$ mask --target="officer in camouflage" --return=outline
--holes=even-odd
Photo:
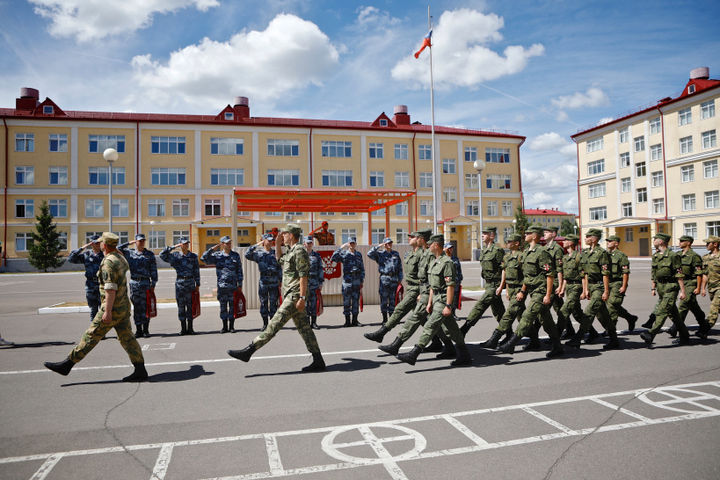
[[[262,240],[256,244],[249,247],[245,254],[246,259],[257,263],[260,274],[260,278],[258,288],[258,294],[260,302],[260,312],[263,322],[263,330],[268,326],[268,319],[274,316],[278,306],[279,292],[279,288],[281,280],[281,270],[276,258],[273,247],[274,237],[271,233],[262,234]]]
[[[563,282],[560,289],[559,295],[565,298],[562,308],[562,317],[567,322],[567,326],[561,325],[557,325],[560,332],[564,327],[566,332],[571,332],[568,337],[572,337],[575,333],[570,318],[571,313],[580,326],[583,321],[583,314],[580,301],[584,299],[583,292],[583,277],[581,267],[581,252],[577,250],[579,239],[578,235],[570,234],[565,236],[563,246],[567,252],[563,259]]]
[[[358,318],[359,312],[359,301],[364,281],[365,273],[362,254],[356,250],[356,237],[350,237],[347,242],[338,248],[332,255],[331,260],[343,264],[343,279],[342,283],[343,311],[345,318],[345,327],[355,326],[359,326]]]
[[[329,226],[327,221],[323,221],[321,224],[321,231],[313,233],[313,237],[317,240],[319,245],[335,245],[335,238],[333,233],[328,230],[328,226]]]
[[[141,382],[147,380],[148,375],[144,365],[144,358],[140,346],[132,333],[130,321],[130,303],[127,292],[127,285],[126,274],[129,268],[128,262],[116,249],[118,241],[118,236],[106,231],[101,238],[101,246],[104,256],[98,271],[98,282],[100,286],[101,304],[98,312],[91,325],[82,336],[80,341],[65,360],[60,362],[44,362],[45,367],[62,375],[68,375],[74,365],[80,361],[91,351],[110,329],[114,328],[117,334],[117,338],[128,355],[134,367],[134,372],[122,380],[126,382]]]
[[[702,332],[698,330],[698,333],[706,336],[710,330],[716,323],[720,310],[720,237],[714,236],[710,236],[704,240],[708,253],[703,256],[703,273],[702,296],[706,296],[709,291],[711,305],[707,320],[706,327],[707,331]]]
[[[157,266],[155,256],[153,252],[145,248],[146,238],[144,234],[140,233],[135,236],[135,240],[119,245],[118,249],[125,257],[129,265],[131,278],[130,285],[131,300],[133,305],[133,314],[136,327],[136,337],[149,337],[149,318],[147,315],[147,291],[153,288],[158,281]],[[130,250],[127,246],[135,244],[136,249]]]
[[[310,268],[308,278],[308,287],[306,307],[306,311],[313,329],[318,329],[317,318],[317,292],[320,291],[324,282],[324,269],[322,257],[319,253],[313,250],[314,241],[312,236],[308,235],[305,239],[305,247],[309,256]]]
[[[403,280],[402,262],[399,253],[392,249],[393,243],[391,237],[386,237],[380,245],[373,246],[369,251],[367,256],[378,264],[378,270],[380,275],[379,290],[381,311],[384,323],[393,312],[395,305],[395,296],[398,284]]]
[[[93,320],[100,306],[100,294],[97,273],[103,258],[103,254],[100,247],[100,235],[93,235],[88,243],[79,248],[72,251],[68,258],[68,262],[74,264],[80,264],[84,265],[86,278],[85,287],[86,298],[90,312],[91,321]],[[90,250],[86,249],[92,247]]]
[[[443,250],[448,257],[452,260],[455,266],[456,271],[455,284],[455,292],[454,297],[452,301],[453,309],[453,314],[458,307],[460,300],[461,291],[460,287],[462,283],[463,279],[462,269],[460,260],[455,253],[455,245],[451,242],[446,242],[444,245]]]
[[[222,328],[221,333],[231,332],[235,333],[234,324],[235,319],[234,312],[233,294],[237,290],[242,291],[242,285],[244,277],[240,255],[236,252],[232,250],[232,240],[228,235],[221,238],[220,243],[212,247],[202,254],[201,260],[207,264],[216,266],[217,286],[217,298],[220,304],[220,315],[222,322]]]
[[[308,276],[310,268],[309,256],[307,251],[300,241],[302,231],[297,224],[288,224],[276,243],[276,256],[282,268],[283,276],[282,280],[283,296],[283,302],[269,323],[268,327],[250,343],[248,347],[238,350],[228,350],[228,354],[234,358],[248,362],[255,351],[270,341],[291,317],[295,325],[313,359],[312,363],[301,370],[305,372],[323,371],[326,367],[314,333],[308,321],[305,311],[308,288]],[[283,243],[289,247],[284,255],[282,250]]]
[[[681,249],[678,253],[680,257],[684,278],[686,293],[686,298],[679,303],[678,310],[682,324],[684,323],[689,311],[693,313],[699,326],[698,331],[695,333],[702,338],[706,338],[706,333],[709,329],[707,323],[705,315],[697,300],[697,295],[701,294],[703,271],[703,259],[692,249],[693,237],[685,235],[679,239]],[[673,323],[668,331],[673,338],[677,335],[677,329]]]
[[[616,327],[619,316],[628,320],[628,331],[633,332],[638,317],[629,313],[622,305],[628,285],[630,270],[630,264],[627,255],[619,250],[620,237],[616,235],[608,236],[606,244],[608,253],[610,257],[610,272],[609,277],[610,295],[607,302],[607,306],[611,321]]]
[[[178,307],[178,316],[181,326],[180,335],[191,334],[195,334],[193,327],[192,304],[192,292],[200,287],[200,276],[198,256],[189,250],[190,242],[188,238],[182,237],[177,245],[166,247],[160,254],[160,258],[176,270],[175,294]],[[172,250],[180,246],[181,252],[172,252]]]

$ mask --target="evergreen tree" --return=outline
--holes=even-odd
[[[563,219],[560,226],[559,231],[559,235],[564,236],[570,234],[574,234],[578,231],[576,222],[568,219]]]
[[[48,206],[47,202],[43,201],[36,217],[37,222],[35,226],[36,232],[31,233],[33,242],[29,250],[29,260],[30,264],[39,270],[47,272],[49,268],[58,268],[64,263],[64,259],[59,257],[61,246],[59,241],[60,235],[57,229],[57,225],[53,223],[53,217]]]
[[[526,230],[530,225],[527,217],[523,211],[522,206],[518,205],[515,212],[515,233],[519,234],[523,239]]]

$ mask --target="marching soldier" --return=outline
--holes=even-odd
[[[505,311],[501,296],[497,292],[502,275],[502,270],[501,265],[504,258],[504,250],[495,244],[496,227],[490,227],[483,230],[482,235],[482,239],[485,246],[482,250],[480,261],[482,268],[482,277],[485,281],[485,292],[481,298],[476,302],[466,320],[466,322],[461,328],[463,335],[467,335],[467,332],[476,324],[488,307],[491,307],[494,316],[499,323]]]
[[[212,247],[202,254],[201,260],[207,264],[216,266],[217,286],[217,298],[220,304],[220,315],[222,322],[222,328],[221,333],[231,332],[235,333],[234,324],[235,319],[234,311],[233,295],[236,289],[242,291],[243,275],[242,265],[240,255],[236,252],[232,250],[232,241],[230,236],[225,236],[221,238],[220,243]]]
[[[395,306],[395,295],[398,284],[402,281],[403,275],[401,258],[398,252],[392,249],[393,243],[391,237],[386,237],[382,244],[372,247],[368,253],[368,257],[378,263],[378,268],[380,276],[379,290],[381,311],[383,318],[383,322],[387,321],[389,315],[391,315]]]
[[[332,255],[331,260],[343,264],[343,275],[342,290],[345,321],[344,327],[354,326],[358,326],[359,301],[364,281],[365,272],[363,263],[362,254],[356,250],[356,237],[350,237],[348,242],[339,247]]]
[[[571,332],[568,338],[575,334],[570,317],[571,313],[580,326],[583,321],[583,314],[580,301],[585,298],[583,295],[583,278],[581,266],[581,252],[577,250],[579,239],[577,235],[570,234],[565,236],[563,243],[563,247],[567,252],[563,259],[563,281],[558,294],[565,299],[561,309],[562,317],[567,323],[567,325],[558,324],[558,330],[561,331]]]
[[[111,328],[115,328],[118,340],[128,355],[134,367],[134,372],[122,380],[126,382],[141,382],[147,380],[148,375],[144,365],[144,358],[140,346],[132,333],[130,321],[130,302],[128,298],[126,274],[129,268],[128,262],[116,249],[118,241],[118,236],[109,232],[104,232],[101,238],[101,245],[104,255],[98,274],[101,297],[101,303],[97,314],[77,345],[73,349],[65,360],[60,362],[45,362],[43,366],[62,375],[68,375],[72,368],[90,352]]]
[[[628,285],[630,270],[628,256],[618,249],[620,241],[620,237],[616,235],[612,235],[607,238],[607,250],[610,257],[610,273],[609,277],[610,295],[607,302],[608,310],[611,322],[617,326],[618,316],[627,319],[628,323],[628,331],[633,332],[638,317],[629,313],[622,305]]]
[[[130,285],[131,300],[133,305],[133,314],[136,327],[136,337],[149,337],[149,318],[147,315],[147,291],[154,288],[158,280],[156,260],[153,252],[145,248],[146,236],[141,233],[135,236],[135,240],[119,245],[118,249],[125,257],[129,265],[131,278]],[[127,246],[135,244],[135,249],[131,250]]]
[[[272,249],[274,239],[273,234],[267,233],[262,235],[262,240],[256,244],[249,247],[245,254],[245,258],[258,264],[260,275],[260,279],[258,289],[258,294],[260,302],[260,312],[263,322],[263,330],[268,326],[268,319],[274,316],[278,306],[279,290],[281,279],[281,270],[276,258],[275,253]]]
[[[678,253],[680,257],[684,278],[686,294],[686,298],[680,301],[678,308],[679,315],[682,323],[684,323],[689,311],[692,312],[696,319],[699,326],[696,335],[704,338],[703,333],[708,331],[705,314],[699,305],[696,296],[701,293],[703,272],[703,259],[692,249],[693,237],[689,236],[683,236],[679,238],[681,250]],[[672,337],[676,336],[677,330],[674,324],[670,327],[669,332]]]
[[[308,289],[307,296],[306,311],[311,323],[312,329],[318,329],[317,320],[317,292],[321,289],[324,282],[324,270],[322,258],[319,253],[313,250],[313,237],[309,235],[305,238],[305,247],[308,253],[310,268],[308,276]]]
[[[92,235],[90,242],[71,252],[68,258],[68,262],[74,264],[83,264],[85,268],[85,278],[86,276],[85,288],[86,298],[90,312],[91,321],[93,320],[100,306],[100,294],[97,273],[103,258],[103,254],[100,247],[100,235]],[[86,249],[92,247],[89,251]]]
[[[270,341],[291,317],[295,325],[313,359],[312,363],[301,370],[305,372],[323,371],[326,367],[316,337],[307,319],[305,310],[308,288],[309,256],[307,251],[300,242],[302,232],[299,226],[295,224],[288,224],[286,228],[276,242],[276,256],[282,268],[283,276],[282,282],[283,294],[283,302],[269,323],[268,327],[255,338],[246,348],[238,350],[228,350],[228,354],[234,358],[248,362],[255,351]],[[289,247],[286,253],[282,255],[282,247],[284,243]]]
[[[176,270],[175,294],[178,307],[178,316],[181,326],[180,335],[191,334],[195,334],[193,327],[192,304],[192,292],[200,287],[200,276],[198,256],[189,250],[189,246],[190,242],[188,238],[182,237],[177,245],[171,246],[167,246],[160,254],[160,258]],[[172,250],[180,246],[181,252],[172,252]]]
[[[452,260],[455,266],[456,271],[455,284],[455,292],[454,297],[452,301],[453,309],[454,313],[459,304],[460,300],[461,291],[460,287],[462,283],[463,277],[461,263],[455,252],[454,244],[451,242],[446,242],[444,245],[443,250],[448,257]]]
[[[680,337],[671,343],[678,345],[686,345],[690,343],[689,332],[680,317],[676,304],[678,297],[682,302],[686,297],[686,293],[681,258],[668,247],[671,236],[663,233],[657,233],[653,238],[653,244],[657,251],[652,256],[651,273],[651,292],[653,296],[658,295],[658,302],[654,310],[655,321],[650,330],[644,331],[639,335],[650,347],[656,334],[660,332],[666,318],[669,317],[676,326]]]
[[[549,252],[555,263],[555,268],[557,276],[554,280],[554,284],[552,308],[555,310],[557,321],[558,331],[562,335],[564,331],[560,329],[561,326],[565,327],[569,323],[562,313],[563,299],[558,294],[563,281],[563,270],[562,265],[565,252],[564,248],[558,244],[556,240],[558,229],[556,226],[543,226],[543,235],[545,242],[545,248]]]
[[[323,221],[321,225],[321,230],[317,232],[312,233],[313,237],[318,240],[318,245],[335,245],[335,238],[333,233],[328,230],[328,226],[329,226],[327,221]]]
[[[711,328],[715,325],[720,311],[720,253],[719,249],[720,243],[720,237],[714,236],[710,236],[704,240],[709,253],[703,256],[703,269],[702,296],[706,296],[709,291],[710,297],[711,305],[705,328],[706,331],[698,330],[697,335],[702,338],[706,337]]]

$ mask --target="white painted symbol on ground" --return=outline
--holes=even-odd
[[[165,343],[149,344],[145,344],[141,347],[143,351],[154,350],[172,350],[176,347],[176,343],[172,342],[173,343]]]
[[[712,407],[702,402],[714,401],[720,407],[720,397],[704,392],[685,388],[668,387],[658,389],[641,394],[638,398],[647,404],[673,411],[687,413],[720,413],[720,409]],[[661,400],[653,399],[649,398],[649,395],[661,398]]]

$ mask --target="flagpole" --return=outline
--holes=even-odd
[[[433,177],[432,189],[433,193],[433,233],[438,234],[438,225],[439,221],[438,212],[438,189],[437,185],[441,178],[438,174],[435,139],[434,90],[433,69],[432,42],[429,48],[430,52],[430,92],[431,114],[431,153]],[[432,24],[430,12],[430,5],[428,5],[428,30],[432,31]]]

